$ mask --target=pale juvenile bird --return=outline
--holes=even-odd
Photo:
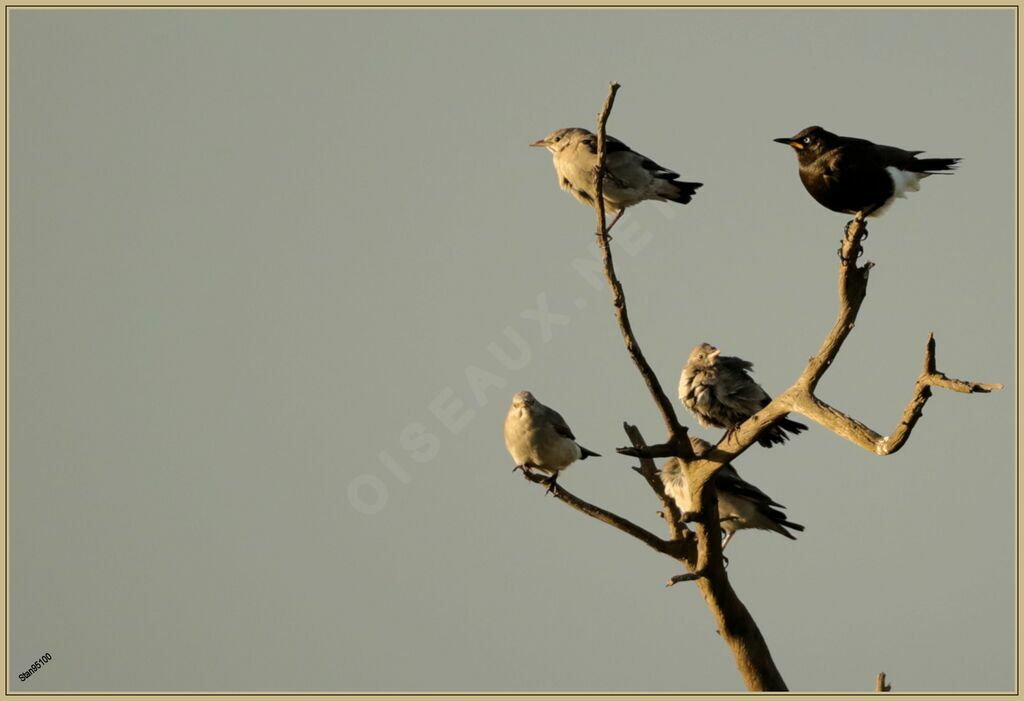
[[[765,391],[747,372],[753,368],[753,364],[736,357],[720,356],[720,351],[710,344],[702,343],[693,349],[681,374],[678,391],[680,400],[704,427],[726,428],[730,432],[751,416],[770,403],[771,398]],[[787,431],[796,435],[809,427],[784,417],[774,425],[764,430],[757,439],[760,445],[767,447],[783,443],[789,438]]]
[[[600,455],[579,445],[563,417],[557,412],[541,403],[528,391],[519,391],[514,396],[504,424],[504,438],[506,446],[517,465],[514,469],[536,469],[549,474],[549,492],[555,490],[558,473],[577,460]]]
[[[689,203],[695,192],[703,184],[679,181],[679,174],[661,166],[652,160],[634,151],[617,139],[606,136],[606,173],[603,196],[607,213],[616,212],[615,218],[607,228],[614,226],[626,208],[646,200],[674,201],[683,204]],[[596,208],[597,135],[581,128],[562,128],[529,145],[536,147],[544,147],[553,154],[553,161],[560,185],[582,203]]]
[[[788,521],[786,514],[781,511],[785,507],[773,500],[757,487],[742,479],[731,465],[726,465],[715,473],[714,484],[717,493],[720,528],[726,534],[721,545],[724,550],[737,530],[756,529],[773,531],[792,539],[796,539],[786,528],[803,532],[804,526]],[[699,504],[693,502],[678,460],[672,457],[662,466],[661,477],[667,496],[673,498],[682,514],[699,512]]]
[[[890,146],[879,145],[863,139],[839,136],[816,126],[804,129],[792,137],[773,140],[791,146],[797,154],[800,178],[808,193],[819,203],[830,210],[850,214],[862,212],[864,216],[878,217],[898,198],[905,198],[905,192],[918,191],[920,181],[933,174],[952,172],[960,158],[916,158],[923,151],[909,151]]]

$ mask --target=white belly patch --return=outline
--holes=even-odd
[[[877,217],[884,213],[892,204],[896,198],[906,198],[906,192],[918,192],[920,180],[929,175],[929,173],[918,173],[902,170],[893,166],[888,166],[886,171],[893,183],[894,189],[893,196],[888,199],[883,206],[872,212],[871,217]]]

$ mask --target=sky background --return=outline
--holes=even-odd
[[[1013,10],[96,10],[9,11],[9,688],[13,691],[742,691],[741,679],[695,586],[663,587],[678,565],[615,530],[569,509],[514,473],[500,431],[513,392],[525,388],[564,415],[582,443],[605,456],[575,465],[560,479],[572,492],[663,534],[653,493],[614,449],[627,443],[621,422],[636,423],[651,442],[664,436],[661,420],[624,348],[604,286],[594,287],[572,262],[592,257],[595,214],[558,189],[549,154],[526,145],[561,126],[593,127],[610,79],[622,83],[608,132],[703,187],[689,206],[645,204],[629,211],[616,229],[617,264],[639,342],[672,398],[688,350],[703,340],[755,363],[755,378],[772,394],[791,385],[836,318],[837,245],[847,217],[821,208],[802,190],[793,153],[771,140],[809,126],[964,160],[955,176],[933,178],[871,225],[865,256],[876,263],[857,327],[819,388],[820,398],[888,435],[911,397],[929,330],[937,336],[939,369],[954,377],[1006,384],[1001,394],[968,396],[937,390],[906,447],[883,460],[815,426],[782,448],[749,450],[734,466],[808,528],[795,542],[764,532],[740,532],[729,548],[731,582],[757,621],[789,686],[796,691],[870,691],[882,669],[898,691],[1009,691],[1015,689],[1015,62]],[[47,651],[53,659],[25,683],[16,677]],[[697,436],[718,439],[679,409]]]

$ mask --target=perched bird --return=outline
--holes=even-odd
[[[753,364],[736,357],[720,356],[720,351],[710,344],[702,343],[693,349],[681,374],[678,391],[680,400],[703,426],[722,428],[731,431],[770,402],[771,398],[764,390],[747,372],[752,369]],[[783,417],[774,425],[765,429],[758,438],[758,443],[765,447],[783,443],[789,438],[786,432],[797,434],[807,429],[807,425]]]
[[[720,528],[725,534],[722,546],[724,550],[737,530],[754,529],[774,531],[791,539],[796,539],[786,528],[804,532],[804,526],[786,520],[786,514],[778,509],[785,509],[757,487],[742,479],[731,465],[725,465],[714,474],[714,485],[717,493]],[[661,477],[667,496],[674,499],[682,514],[699,512],[699,504],[693,502],[678,460],[672,457],[662,466]]]
[[[517,469],[536,469],[549,474],[548,491],[555,490],[557,474],[575,461],[600,455],[579,445],[563,417],[557,412],[541,403],[528,391],[519,391],[514,396],[504,424],[504,438],[507,449],[515,461]]]
[[[960,158],[916,158],[923,151],[908,151],[895,147],[875,144],[863,139],[839,136],[812,125],[790,138],[780,138],[773,141],[791,146],[797,154],[800,178],[806,189],[816,201],[830,210],[851,214],[862,212],[864,216],[877,217],[887,210],[894,200],[909,191],[919,191],[919,181],[933,174],[952,172]]]
[[[703,184],[679,181],[679,174],[659,165],[652,160],[634,151],[617,139],[606,136],[606,175],[603,193],[606,211],[617,213],[608,229],[614,226],[626,208],[646,200],[674,201],[683,204],[689,203],[695,192]],[[547,148],[553,155],[553,161],[560,185],[582,203],[596,208],[597,136],[583,128],[562,128],[529,145]]]

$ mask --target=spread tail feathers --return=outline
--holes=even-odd
[[[961,159],[959,158],[929,158],[927,159],[915,159],[911,160],[905,170],[909,170],[913,172],[930,174],[948,172],[954,170]]]
[[[695,183],[679,181],[664,181],[664,183],[659,189],[659,194],[666,199],[682,204],[686,204],[690,202],[697,189],[701,187],[703,183]]]
[[[599,454],[581,446],[579,446],[581,453],[580,460],[584,460],[588,457],[601,457]]]
[[[775,524],[779,527],[778,532],[790,539],[796,540],[796,537],[786,529],[787,527],[799,532],[803,532],[805,529],[803,525],[798,524],[784,520],[780,520]]]
[[[808,426],[799,422],[786,418],[782,418],[776,425],[762,432],[758,439],[758,443],[762,446],[768,448],[785,443],[789,438],[787,432],[796,435],[808,429]]]

